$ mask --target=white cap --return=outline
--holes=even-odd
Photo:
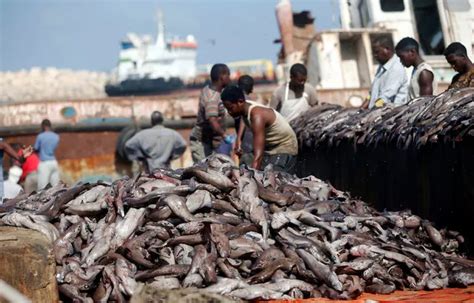
[[[17,166],[13,166],[9,169],[8,176],[8,180],[15,183],[19,183],[18,182],[23,172],[21,168]]]

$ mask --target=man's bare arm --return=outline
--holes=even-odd
[[[224,131],[219,123],[219,118],[217,117],[209,117],[209,122],[211,126],[212,130],[213,128],[214,133],[220,136],[225,136],[225,131]]]
[[[255,108],[252,112],[251,119],[251,124],[253,136],[254,159],[252,163],[252,167],[256,169],[261,169],[261,165],[263,158],[264,154],[265,140],[265,121],[264,112],[266,109]]]
[[[240,157],[242,153],[241,146],[242,141],[243,139],[243,135],[246,127],[242,116],[240,119],[240,123],[238,128],[239,130],[237,136],[236,142],[234,148],[234,152]]]
[[[433,95],[433,83],[434,77],[433,73],[427,70],[423,70],[420,74],[419,78],[418,79],[418,83],[420,87],[420,96],[429,96]]]
[[[0,150],[4,150],[9,156],[18,161],[20,161],[20,157],[21,158],[10,145],[11,144],[5,143],[7,142],[0,141]]]

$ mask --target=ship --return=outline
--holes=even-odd
[[[121,46],[118,63],[112,72],[111,78],[104,88],[108,96],[147,95],[163,94],[193,86],[197,70],[196,60],[198,45],[194,35],[187,35],[185,39],[176,38],[168,39],[165,35],[165,29],[163,19],[163,14],[159,10],[157,21],[157,35],[155,41],[148,35],[144,35],[140,36],[135,33],[128,33],[125,39],[120,42]]]

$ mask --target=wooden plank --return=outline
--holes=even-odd
[[[23,294],[33,302],[58,302],[58,291],[55,277],[56,267],[52,249],[52,244],[45,236],[38,232],[30,229],[2,226],[0,226],[0,278]]]

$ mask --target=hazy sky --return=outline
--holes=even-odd
[[[120,40],[129,32],[156,35],[156,12],[159,7],[163,11],[167,33],[184,37],[188,34],[193,34],[199,43],[198,64],[232,61],[236,60],[264,58],[275,60],[280,45],[273,44],[273,40],[279,37],[275,14],[275,6],[278,0],[169,0],[165,1],[97,0],[0,0],[0,70],[16,70],[36,66],[109,71],[114,67],[117,61]],[[316,25],[319,29],[339,27],[337,0],[292,0],[293,11],[310,10],[316,19]]]

